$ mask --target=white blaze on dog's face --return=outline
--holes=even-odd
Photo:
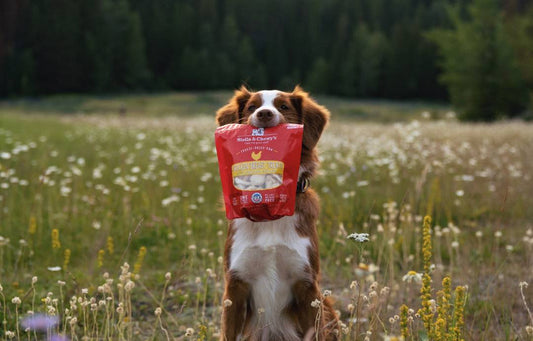
[[[275,90],[264,90],[253,94],[245,105],[243,113],[247,123],[260,128],[274,127],[281,123],[292,122],[290,118],[292,115],[295,119],[298,115],[294,107],[291,102],[290,94]]]

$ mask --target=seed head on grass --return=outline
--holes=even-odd
[[[530,331],[532,332],[530,334],[528,331],[528,335],[533,336],[533,326],[533,314],[530,309],[526,299],[526,295],[524,293],[524,289],[527,289],[529,285],[526,281],[521,281],[519,284],[520,292],[522,300],[528,314],[530,320],[531,326],[527,326],[532,328]]]
[[[124,286],[125,291],[127,292],[131,292],[135,286],[135,282],[131,281],[130,279]]]
[[[185,336],[189,337],[194,335],[194,331],[195,332],[193,328],[187,328],[186,331]]]

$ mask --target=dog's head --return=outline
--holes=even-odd
[[[242,86],[234,95],[227,104],[217,111],[216,118],[218,125],[223,125],[233,123],[250,124],[257,127],[263,128],[272,127],[282,123],[296,123],[304,125],[303,148],[310,151],[314,149],[329,119],[329,111],[324,107],[317,104],[303,89],[298,86],[290,93],[276,90],[268,90],[255,92],[249,91],[246,87]]]

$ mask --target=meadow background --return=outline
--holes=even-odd
[[[345,0],[254,1],[244,0],[48,0],[16,1],[0,0],[0,321],[0,340],[214,340],[218,338],[223,284],[222,255],[226,229],[213,137],[215,112],[242,83],[253,89],[276,88],[289,91],[298,83],[332,112],[332,120],[320,143],[322,167],[312,186],[320,194],[322,212],[319,223],[323,289],[331,296],[342,320],[338,328],[342,340],[533,340],[533,127],[530,122],[533,110],[533,6],[529,0],[431,0],[427,1]]]
[[[217,92],[113,97],[59,96],[33,102],[21,101],[2,102],[0,106],[0,266],[2,334],[32,339],[43,336],[16,324],[33,312],[60,318],[51,331],[75,339],[215,339],[218,334],[223,278],[221,263],[226,223],[220,200],[221,189],[213,138],[215,109],[229,97],[231,92]],[[423,321],[414,314],[421,308],[420,289],[424,264],[422,230],[424,215],[432,215],[432,295],[435,300],[444,276],[451,276],[453,286],[468,286],[464,312],[464,339],[469,340],[531,340],[525,328],[532,323],[526,304],[531,307],[532,288],[519,283],[533,281],[533,179],[533,126],[518,121],[489,124],[460,124],[446,105],[341,100],[330,97],[317,97],[318,102],[327,104],[334,116],[320,143],[322,165],[320,174],[311,184],[323,199],[319,227],[324,289],[330,289],[345,326],[345,340],[379,340],[401,335],[399,321],[394,319],[403,303],[413,310],[409,340],[426,339]],[[369,233],[369,241],[361,244],[346,238],[350,233]],[[386,118],[384,122],[364,120],[366,115]]]

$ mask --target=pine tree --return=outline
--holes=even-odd
[[[27,27],[27,45],[31,46],[34,69],[34,89],[40,93],[49,93],[65,91],[78,91],[83,90],[82,79],[82,69],[80,61],[80,43],[82,35],[79,25],[80,15],[78,4],[74,2],[61,0],[40,0],[31,2],[28,6],[30,11],[28,21],[24,23]]]
[[[314,92],[321,93],[328,93],[330,89],[329,86],[331,79],[330,80],[332,72],[329,65],[324,58],[318,58],[314,63],[311,69],[308,74],[305,84],[304,83],[305,87]]]
[[[146,58],[140,20],[137,14],[129,8],[127,0],[100,0],[99,16],[85,36],[86,47],[89,55],[89,64],[93,70],[92,77],[93,88],[97,91],[104,91],[142,88],[149,75],[146,65]]]
[[[145,83],[149,77],[149,72],[146,66],[145,44],[142,32],[140,19],[138,14],[134,12],[130,12],[128,15],[129,19],[129,26],[125,36],[126,41],[124,61],[124,83],[127,88],[134,89],[141,89],[145,87]]]
[[[239,55],[240,54],[239,47],[239,42],[241,39],[240,34],[235,19],[231,16],[227,16],[223,23],[218,41],[219,43],[219,47],[218,51],[215,55],[217,58],[217,77],[219,80],[216,85],[219,87],[232,88],[238,86],[238,67],[240,66]]]
[[[511,15],[506,21],[506,32],[516,57],[519,69],[529,93],[529,103],[530,119],[533,112],[533,34],[533,4],[528,7],[524,13]]]
[[[459,110],[460,117],[465,120],[480,120],[489,121],[501,117],[514,115],[522,109],[526,100],[524,83],[521,78],[512,50],[507,41],[503,27],[502,17],[497,2],[493,0],[475,0],[469,8],[470,21],[461,18],[458,7],[451,8],[449,14],[454,28],[434,30],[428,34],[428,38],[438,45],[442,58],[443,73],[440,80],[448,87],[452,102]]]
[[[382,73],[383,63],[386,50],[386,39],[380,32],[370,32],[365,24],[360,24],[354,31],[347,50],[346,57],[341,67],[341,90],[344,95],[369,97],[377,94],[380,80]]]

